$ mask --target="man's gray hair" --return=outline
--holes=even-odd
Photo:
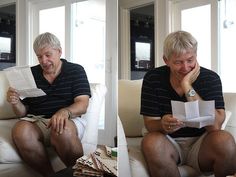
[[[189,50],[193,50],[196,54],[197,52],[197,45],[198,45],[197,41],[189,32],[183,31],[177,31],[169,34],[166,38],[164,42],[163,53],[165,59],[168,59],[174,54],[178,56],[188,51]]]
[[[33,48],[35,52],[35,53],[40,49],[42,49],[46,47],[52,47],[54,49],[61,49],[61,45],[59,39],[53,34],[48,32],[44,32],[46,33],[43,33],[36,37],[36,38],[33,44]]]

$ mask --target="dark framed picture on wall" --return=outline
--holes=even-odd
[[[153,48],[153,44],[151,41],[145,40],[135,40],[132,47],[133,49],[131,55],[131,70],[134,71],[146,71],[152,69],[154,65]]]

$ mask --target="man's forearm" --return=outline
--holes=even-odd
[[[214,131],[216,130],[220,130],[223,123],[225,119],[225,110],[223,109],[216,109],[215,114],[215,121],[214,125],[210,126],[207,126],[205,127],[208,132]]]
[[[17,116],[22,117],[26,115],[27,114],[27,110],[24,104],[20,102],[16,103],[18,104],[12,105],[12,108],[14,112]]]
[[[64,109],[68,112],[68,116],[70,113],[71,118],[77,117],[83,115],[81,114],[85,114],[87,110],[89,101],[88,102],[89,97],[86,96],[86,97],[81,98],[83,99],[79,98],[81,99],[76,99],[74,103],[67,107],[63,108]]]
[[[161,120],[160,118],[158,119],[154,119],[144,118],[145,126],[149,133],[150,132],[158,132],[156,131],[161,132],[163,132],[163,128],[161,124]]]

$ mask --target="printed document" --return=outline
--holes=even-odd
[[[215,102],[214,100],[210,101],[204,101],[198,100],[189,102],[173,101],[172,99],[171,103],[172,109],[173,118],[174,117],[184,122],[187,127],[191,127],[200,128],[205,127],[203,126],[213,125],[215,120]]]
[[[10,86],[16,89],[20,95],[21,98],[30,97],[34,97],[43,96],[47,94],[42,90],[37,88],[35,81],[30,68],[29,66],[18,66],[14,67],[11,67],[3,70],[9,82]]]

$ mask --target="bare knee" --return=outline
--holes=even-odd
[[[42,135],[39,129],[33,124],[29,122],[25,121],[20,121],[16,123],[12,130],[12,138],[15,143],[27,142],[31,142],[35,140],[38,140],[42,138]]]
[[[56,147],[59,146],[63,146],[65,148],[71,145],[71,143],[69,142],[73,141],[73,140],[78,138],[75,130],[73,127],[69,127],[65,129],[64,129],[63,133],[59,134],[55,131],[51,130],[50,137],[50,141],[52,146]]]
[[[32,150],[34,150],[35,146],[42,142],[43,140],[43,135],[42,133],[37,126],[29,122],[25,121],[20,121],[16,123],[12,130],[12,139],[13,141],[20,153],[28,152]]]
[[[145,152],[149,152],[154,150],[155,149],[160,149],[161,151],[162,147],[162,146],[166,140],[166,138],[163,134],[156,132],[154,133],[149,133],[143,138],[142,142],[141,146],[142,144],[142,150]]]
[[[160,159],[161,161],[174,159],[177,163],[179,157],[178,154],[178,153],[174,147],[167,138],[166,135],[163,134],[158,132],[152,132],[154,133],[150,133],[145,136],[142,142],[142,148],[145,158],[154,157],[156,158],[154,159]]]
[[[64,130],[62,134],[58,134],[57,132],[53,131],[51,131],[51,138],[50,136],[51,146],[53,146],[54,147],[58,154],[64,162],[66,164],[68,164],[75,161],[78,158],[82,156],[83,156],[83,152],[82,145],[77,135],[76,130],[73,126],[72,127],[68,127],[68,128]]]
[[[235,146],[236,148],[235,141],[232,135],[226,131],[220,130],[222,131],[218,131],[210,133],[207,138],[207,142],[206,143],[210,145],[212,148],[213,152],[214,152],[218,155],[222,154],[224,155],[233,152],[235,152]]]
[[[228,158],[231,156],[235,156],[236,151],[236,147],[235,142],[233,136],[229,133],[225,131],[221,130],[223,131],[217,131],[209,133],[204,139],[199,152],[200,156],[199,157],[199,161],[201,162],[202,166],[209,166],[209,164],[213,164],[215,162],[219,160],[222,161],[222,159]]]
[[[180,176],[178,169],[177,164],[179,157],[178,153],[175,148],[169,140],[164,134],[158,132],[154,132],[152,133],[148,133],[144,138],[142,142],[142,148],[144,156],[145,159],[147,164],[150,175],[151,176]]]

